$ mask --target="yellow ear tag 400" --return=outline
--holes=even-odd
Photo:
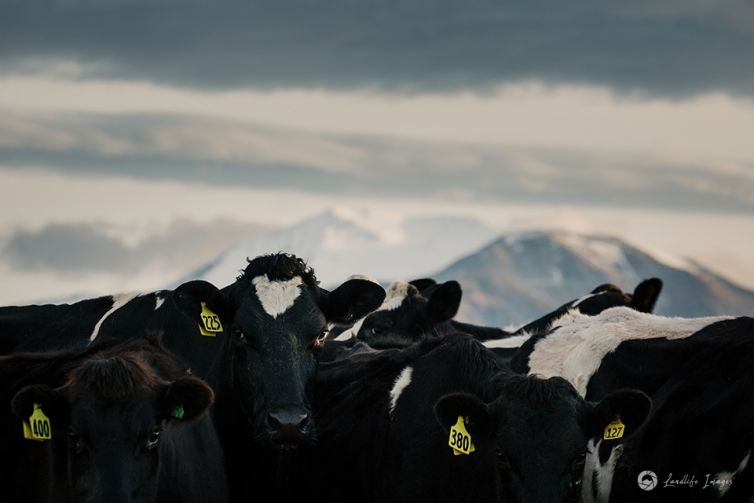
[[[452,449],[455,456],[463,454],[467,455],[475,451],[475,448],[472,442],[470,434],[467,432],[464,420],[462,416],[458,416],[457,422],[450,430],[449,440],[448,444]]]
[[[603,438],[605,440],[615,440],[624,437],[625,427],[619,417],[607,425],[604,431]]]
[[[213,312],[207,307],[205,302],[201,302],[202,311],[201,312],[201,322],[199,325],[199,329],[202,336],[215,337],[217,333],[223,332],[223,328],[218,315]]]
[[[43,412],[40,405],[34,402],[33,407],[33,412],[28,422],[23,422],[23,426],[24,438],[33,440],[42,441],[51,440],[51,427],[49,418]]]

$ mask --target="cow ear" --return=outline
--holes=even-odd
[[[214,394],[212,390],[203,380],[193,377],[182,377],[164,386],[157,397],[157,408],[159,416],[167,420],[174,420],[190,422],[203,417],[207,412],[214,401]]]
[[[457,314],[460,304],[462,295],[462,291],[459,283],[455,281],[449,281],[440,285],[433,290],[428,300],[427,309],[428,314],[431,319],[437,322],[443,322],[452,318]]]
[[[197,280],[185,283],[176,288],[173,292],[173,298],[177,308],[183,313],[198,322],[201,322],[202,302],[214,313],[218,315],[222,321],[229,322],[233,319],[234,311],[233,305],[219,289],[210,283],[202,280]]]
[[[636,288],[633,294],[630,306],[631,307],[639,312],[652,313],[663,286],[663,282],[658,278],[651,278],[641,282]]]
[[[650,398],[642,392],[637,390],[620,390],[612,393],[603,398],[599,403],[590,405],[589,417],[586,423],[586,434],[588,438],[602,438],[608,425],[619,422],[624,425],[624,430],[620,432],[621,438],[630,436],[638,430],[644,423],[649,415],[652,403]]]
[[[431,278],[420,278],[409,281],[409,285],[410,284],[416,287],[419,292],[421,292],[428,288],[437,284],[435,280]]]
[[[18,391],[11,401],[11,410],[16,417],[27,422],[34,411],[34,404],[37,404],[47,417],[51,419],[51,427],[57,422],[65,421],[68,415],[69,407],[65,395],[61,390],[51,388],[43,383],[26,386]]]
[[[372,281],[361,279],[350,279],[331,292],[321,289],[321,308],[329,322],[345,324],[353,322],[365,316],[379,307],[384,300],[386,293],[383,287]]]
[[[467,431],[474,437],[488,437],[492,434],[493,426],[493,413],[489,406],[477,397],[473,395],[464,393],[453,393],[444,396],[439,399],[434,406],[435,416],[442,427],[446,432],[457,423],[459,416],[464,418]]]

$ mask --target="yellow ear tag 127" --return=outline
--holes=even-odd
[[[215,337],[219,333],[223,332],[223,328],[218,315],[213,312],[207,307],[205,302],[201,302],[202,311],[201,312],[201,322],[199,325],[199,329],[202,336]]]
[[[472,442],[470,434],[467,432],[463,416],[458,416],[458,419],[456,423],[450,430],[448,446],[449,445],[452,449],[455,456],[464,454],[467,455],[475,451],[475,448]]]
[[[28,424],[25,420],[23,423],[23,428],[24,438],[39,441],[51,440],[51,427],[49,418],[43,412],[40,405],[34,402],[33,407],[33,412],[29,419]]]
[[[619,417],[607,425],[604,431],[603,438],[605,440],[614,440],[622,438],[624,435],[625,430],[625,426],[622,422]]]

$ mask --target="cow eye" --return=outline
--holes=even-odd
[[[377,336],[381,335],[386,332],[385,331],[385,330],[380,327],[375,326],[370,329],[372,335]]]
[[[582,452],[577,455],[572,461],[571,468],[572,476],[580,479],[584,468],[586,456],[586,452]]]
[[[146,449],[150,450],[154,449],[159,443],[161,434],[161,430],[155,428],[149,436],[146,443]]]
[[[330,333],[328,329],[323,329],[320,333],[315,340],[314,344],[317,348],[323,345],[326,339],[329,334]]]
[[[81,438],[78,434],[73,431],[69,431],[68,436],[69,448],[79,455],[83,450],[83,442]]]
[[[240,341],[244,342],[246,341],[246,337],[244,332],[240,329],[239,328],[235,328],[234,331],[235,335],[237,336]]]
[[[512,464],[506,454],[502,450],[498,449],[495,454],[496,454],[497,463],[498,467],[502,470],[512,470],[513,468]]]

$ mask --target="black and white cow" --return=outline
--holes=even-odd
[[[607,424],[618,415],[634,429],[642,423],[650,407],[649,399],[641,392],[619,391],[596,403],[585,402],[563,378],[543,379],[512,374],[477,340],[466,335],[450,335],[444,338],[428,339],[407,348],[368,353],[321,365],[315,385],[315,406],[320,433],[319,443],[305,465],[316,482],[316,490],[326,501],[431,502],[560,502],[576,495],[587,441],[601,434]],[[455,455],[450,445],[449,430],[460,420],[469,433],[474,452]],[[324,472],[339,475],[325,482]]]
[[[615,307],[593,318],[572,313],[555,323],[555,330],[546,336],[526,342],[513,360],[513,368],[538,375],[565,377],[586,399],[597,399],[618,388],[631,387],[648,393],[656,405],[643,430],[626,443],[599,439],[590,444],[584,479],[584,500],[589,501],[750,501],[754,494],[754,466],[749,466],[749,457],[754,445],[754,437],[747,426],[754,418],[751,411],[740,404],[750,402],[753,373],[750,364],[754,348],[754,320],[748,318],[714,317],[698,318],[667,318]],[[657,475],[659,486],[651,491],[640,490],[637,480],[647,470]],[[705,488],[704,481],[716,481]]]
[[[208,411],[214,397],[212,389],[202,380],[186,374],[182,363],[153,340],[134,339],[105,348],[43,353],[29,353],[0,357],[3,398],[13,395],[9,410],[13,411],[12,421],[5,410],[0,414],[3,440],[3,492],[5,501],[118,502],[222,502],[227,500],[227,484],[222,450]],[[22,421],[33,439],[22,438]]]
[[[0,308],[0,333],[6,349],[36,351],[103,343],[153,331],[163,332],[165,345],[184,359],[193,372],[211,384],[216,394],[215,417],[228,458],[228,469],[234,499],[237,483],[245,485],[249,480],[252,453],[271,447],[290,447],[309,444],[315,437],[309,402],[308,389],[315,372],[319,347],[326,335],[328,323],[347,323],[362,317],[382,303],[386,292],[374,282],[356,279],[347,281],[331,292],[320,288],[313,271],[298,257],[282,253],[258,257],[251,261],[235,282],[220,290],[204,281],[188,282],[174,290],[91,299],[68,305]],[[267,466],[261,453],[260,464]]]
[[[463,292],[458,282],[450,281],[439,284],[426,277],[410,282],[394,282],[388,290],[384,303],[376,310],[354,324],[352,328],[343,332],[334,340],[343,341],[355,337],[375,348],[404,347],[427,335],[441,336],[448,333],[462,332],[470,334],[481,340],[499,341],[514,336],[546,332],[552,322],[572,310],[588,315],[594,315],[608,308],[616,306],[627,306],[642,312],[651,312],[662,289],[662,281],[654,277],[641,282],[632,293],[625,293],[612,284],[599,285],[591,293],[567,303],[550,313],[512,332],[496,327],[485,327],[460,322],[453,319],[459,308]]]
[[[742,340],[731,342],[713,352],[690,357],[653,395],[653,410],[645,425],[633,436],[625,441],[611,442],[600,440],[589,445],[589,466],[585,467],[584,501],[621,503],[646,502],[677,503],[691,501],[702,503],[706,502],[749,503],[754,499],[754,462],[751,458],[754,447],[754,408],[747,405],[754,402],[754,374],[750,365],[754,354],[754,320],[746,319],[748,335],[739,331]],[[657,481],[656,487],[647,491],[639,486],[639,480],[649,476],[648,471],[652,472]]]

